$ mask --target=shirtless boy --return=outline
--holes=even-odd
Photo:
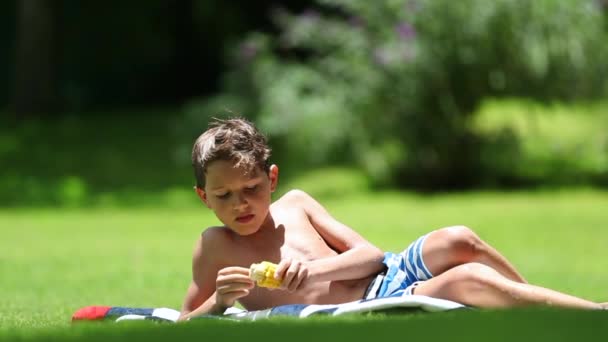
[[[195,191],[205,205],[213,211],[223,225],[205,229],[195,247],[192,266],[192,278],[181,312],[180,320],[203,314],[221,314],[237,301],[248,310],[257,310],[285,304],[334,304],[401,293],[423,295],[450,300],[477,307],[508,307],[530,305],[550,305],[586,309],[603,309],[607,304],[596,303],[529,284],[502,255],[466,227],[458,226],[439,229],[419,238],[400,254],[384,253],[349,227],[336,220],[314,199],[303,191],[292,190],[271,204],[271,193],[276,189],[279,173],[278,166],[269,163],[270,151],[265,138],[252,124],[243,119],[231,119],[214,122],[194,143],[192,158],[196,181]],[[278,264],[275,277],[282,280],[281,288],[273,290],[257,287],[249,277],[250,264],[268,261]]]

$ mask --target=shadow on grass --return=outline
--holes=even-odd
[[[177,137],[172,129],[175,115],[168,111],[147,111],[140,113],[89,113],[79,116],[67,116],[54,120],[35,120],[3,126],[0,130],[0,175],[0,204],[11,206],[47,206],[78,206],[87,203],[92,195],[119,192],[127,194],[138,192],[154,192],[170,188],[190,186],[191,171],[188,163],[177,159],[176,150],[180,139],[191,140],[192,137]]]

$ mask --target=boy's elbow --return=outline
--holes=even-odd
[[[363,248],[365,248],[370,258],[381,263],[383,261],[384,257],[384,253],[381,249],[370,243],[366,243]]]
[[[375,246],[371,246],[372,249],[374,254],[374,258],[381,262],[384,260],[384,253],[382,250]]]

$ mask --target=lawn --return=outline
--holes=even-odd
[[[198,235],[206,226],[217,223],[213,215],[193,198],[182,206],[104,207],[84,209],[0,209],[0,223],[2,233],[0,263],[0,339],[9,338],[43,339],[49,337],[76,339],[94,336],[132,336],[139,333],[150,334],[150,330],[139,324],[107,327],[98,325],[70,327],[70,316],[78,308],[89,305],[146,306],[179,308],[189,279],[191,250]],[[467,225],[498,249],[517,266],[530,282],[598,301],[608,301],[607,219],[608,193],[587,189],[504,193],[484,192],[428,196],[395,192],[359,192],[342,189],[345,196],[324,192],[320,186],[305,181],[292,183],[316,194],[334,216],[352,227],[385,250],[399,251],[419,235],[439,227],[458,224]],[[369,333],[398,325],[421,328],[437,324],[453,327],[444,331],[434,331],[438,335],[470,326],[470,337],[481,338],[502,320],[531,329],[537,328],[552,341],[569,336],[567,331],[576,326],[560,324],[578,316],[583,319],[579,329],[607,319],[608,314],[558,310],[537,309],[494,312],[449,313],[406,317],[360,317],[336,320],[284,321],[273,326],[284,333],[332,327],[349,334],[360,330]],[[223,333],[229,325],[229,335],[243,337],[250,332],[255,335],[271,328],[274,323],[236,324],[214,321],[189,324],[172,327],[154,325],[155,336],[194,334],[198,326],[205,326],[208,336]],[[514,336],[512,331],[502,336]]]

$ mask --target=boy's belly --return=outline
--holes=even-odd
[[[374,277],[370,277],[362,279],[316,283],[307,286],[295,292],[290,292],[286,290],[271,290],[257,287],[253,289],[247,297],[241,298],[240,303],[248,310],[259,310],[281,305],[294,304],[335,304],[348,302],[362,299],[365,292]]]

